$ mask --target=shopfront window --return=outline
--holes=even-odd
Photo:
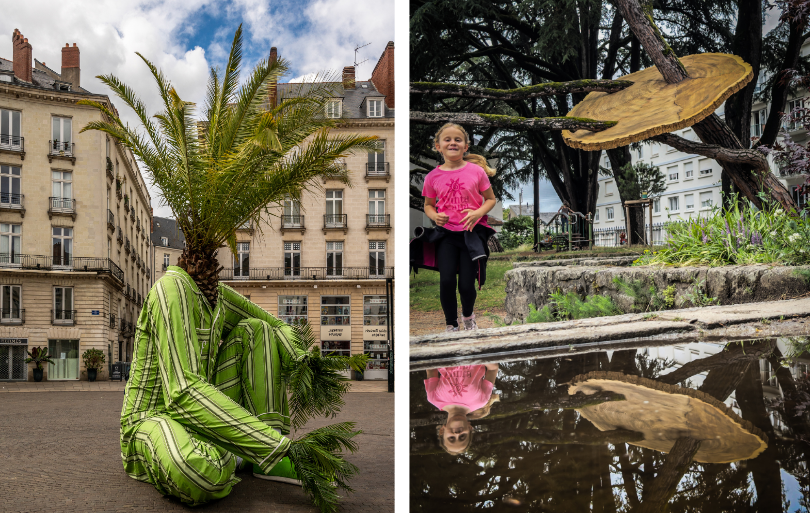
[[[278,309],[279,319],[289,324],[307,322],[308,310],[307,296],[279,296]]]
[[[370,356],[364,375],[366,379],[386,379],[388,366],[388,348],[387,339],[388,307],[386,295],[370,295],[364,296],[363,307],[363,328],[364,352]]]
[[[48,380],[77,380],[79,377],[79,340],[49,340],[49,354],[54,363],[48,365]]]
[[[321,329],[322,353],[335,353],[348,356],[351,353],[350,349],[351,333],[351,317],[350,296],[321,296]]]

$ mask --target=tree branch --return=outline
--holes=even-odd
[[[682,152],[696,154],[712,158],[717,160],[739,164],[747,164],[753,166],[757,171],[762,172],[771,173],[770,168],[764,155],[760,151],[749,149],[731,149],[721,146],[713,144],[704,144],[688,140],[670,133],[653,136],[651,139],[668,145]]]
[[[417,123],[432,124],[454,123],[469,126],[475,126],[494,127],[517,130],[536,130],[540,131],[561,130],[570,130],[574,131],[583,129],[595,132],[601,131],[616,125],[615,121],[601,121],[582,118],[553,117],[549,118],[527,118],[512,116],[488,114],[443,112],[439,113],[432,113],[412,111],[410,115],[410,120]]]
[[[486,99],[511,100],[524,100],[544,96],[574,93],[587,93],[595,91],[613,93],[631,86],[634,82],[622,80],[579,80],[567,82],[549,82],[513,89],[497,89],[476,87],[457,84],[445,83],[413,82],[410,86],[410,94],[428,94],[440,96]]]

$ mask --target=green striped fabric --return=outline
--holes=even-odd
[[[285,386],[281,378],[281,362],[304,354],[295,345],[292,329],[223,283],[219,285],[217,305],[213,310],[191,277],[179,267],[170,266],[166,274],[153,286],[138,319],[132,365],[121,416],[121,449],[125,471],[133,478],[153,484],[160,493],[176,496],[188,504],[201,504],[227,495],[239,479],[234,476],[233,454],[256,463],[265,471],[273,467],[287,452],[290,442],[283,434],[288,434],[290,424]]]

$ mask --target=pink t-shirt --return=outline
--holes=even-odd
[[[424,381],[427,394],[428,401],[439,409],[443,409],[446,405],[459,405],[468,407],[470,411],[474,411],[486,405],[491,396],[494,385],[485,379],[486,369],[485,365],[472,365],[438,369],[439,377],[428,378]]]
[[[461,222],[465,216],[462,210],[469,209],[476,210],[485,202],[482,193],[491,187],[489,178],[483,168],[475,164],[469,162],[464,166],[456,170],[446,171],[437,167],[426,176],[422,193],[423,196],[437,199],[436,206],[437,212],[446,214],[450,217],[444,228],[453,231],[464,231],[464,227]],[[477,223],[487,226],[487,216],[483,215]]]

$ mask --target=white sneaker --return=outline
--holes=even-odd
[[[476,330],[478,329],[477,324],[475,320],[475,313],[468,318],[462,318],[465,331],[466,330]]]
[[[450,325],[447,325],[446,328],[446,332],[455,332],[459,331],[459,327]]]

